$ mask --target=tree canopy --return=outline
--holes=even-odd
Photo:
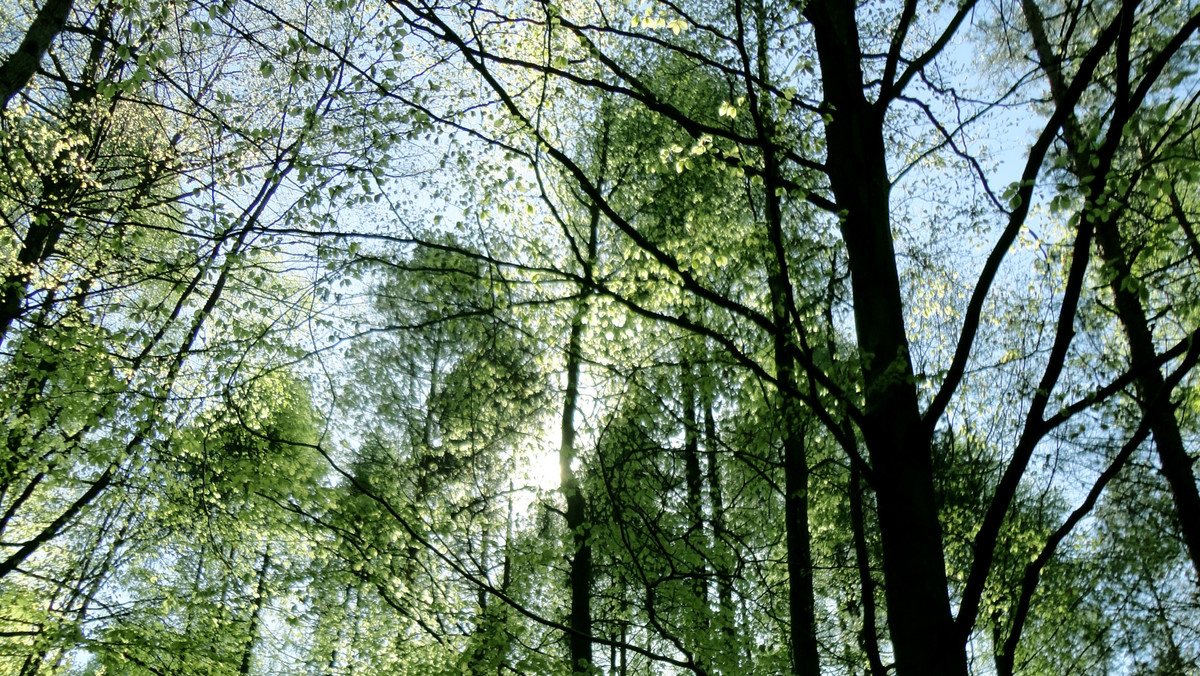
[[[1200,6],[1188,1],[648,0],[637,3],[456,0],[47,0],[0,5],[0,674],[342,674],[735,675],[1195,674],[1200,663],[1200,403],[1196,366],[1200,356]]]

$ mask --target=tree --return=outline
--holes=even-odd
[[[241,3],[75,7],[30,11],[10,42],[24,51],[0,64],[4,114],[0,207],[10,239],[0,294],[6,428],[0,511],[0,640],[12,670],[423,673],[844,673],[899,674],[1171,672],[1197,656],[1194,457],[1197,314],[1189,300],[1197,267],[1195,7],[1161,2],[879,3],[761,0],[625,3]],[[528,480],[541,463],[556,477]]]
[[[997,200],[976,158],[959,147],[961,127],[943,122],[934,101],[964,102],[934,69],[951,58],[945,51],[976,7],[966,2],[944,13],[919,13],[916,2],[895,6],[888,32],[846,3],[814,2],[802,6],[731,3],[728,7],[655,7],[640,15],[598,13],[572,6],[532,7],[520,24],[504,21],[522,10],[513,10],[486,24],[444,8],[412,2],[396,4],[399,17],[410,29],[445,46],[480,77],[503,111],[528,131],[530,162],[553,162],[616,231],[662,267],[667,285],[781,338],[766,362],[740,354],[720,327],[699,326],[676,313],[666,319],[721,340],[749,367],[769,375],[788,399],[803,403],[840,442],[852,463],[861,463],[878,501],[888,625],[899,673],[967,673],[966,643],[976,627],[980,599],[993,572],[1001,532],[1034,452],[1056,426],[1120,388],[1121,375],[1079,398],[1054,393],[1064,382],[1094,237],[1092,221],[1076,218],[1050,333],[1047,357],[1037,361],[1019,426],[975,541],[969,575],[961,589],[947,581],[942,527],[939,522],[932,455],[934,433],[963,391],[968,365],[988,361],[991,348],[977,347],[986,302],[1008,251],[1028,221],[1036,184],[1058,132],[1091,92],[1104,85],[1096,69],[1108,58],[1129,65],[1129,35],[1139,8],[1131,4],[1098,26],[1098,38],[1087,45],[1064,96],[1055,101],[1004,204]],[[774,246],[775,273],[766,279],[776,311],[749,306],[710,287],[694,265],[607,196],[596,176],[563,139],[563,127],[549,123],[543,92],[552,87],[575,91],[578,97],[618,96],[701,144],[707,137],[715,150],[702,156],[750,175],[747,198],[760,214],[764,238]],[[897,136],[897,118],[906,108],[927,116],[925,136],[912,143],[914,156],[944,158],[977,175],[980,194],[993,199],[992,211],[1001,223],[951,336],[955,351],[921,376],[916,369],[895,241],[894,187],[913,166],[888,148]],[[836,218],[850,281],[857,373],[836,377],[811,340],[816,326],[805,320],[803,280],[792,277],[786,254],[796,249],[792,233],[811,231]],[[647,54],[668,54],[725,78],[731,96],[718,109],[723,118],[717,124],[673,102],[667,86],[646,76]],[[802,67],[776,77],[771,70],[769,39],[779,39],[815,77],[805,77]],[[1147,62],[1169,63],[1194,29],[1190,20],[1147,56]],[[1145,104],[1138,92],[1155,86],[1162,71],[1154,68],[1138,86],[1117,92],[1126,113]],[[650,311],[611,279],[596,284],[599,293],[616,297],[636,311]],[[980,116],[1020,94],[1019,86],[975,108]],[[546,38],[523,52],[511,36],[540,33]],[[1190,354],[1171,377],[1178,383],[1191,368]],[[786,365],[794,359],[802,378],[791,384]],[[681,173],[700,160],[680,157],[674,169]],[[664,147],[664,157],[677,157],[687,146]],[[1103,193],[1103,181],[1091,182],[1092,202]],[[811,217],[800,199],[828,213]],[[866,455],[858,458],[854,437],[860,435]],[[1125,125],[1112,125],[1112,138],[1121,138]],[[921,394],[927,376],[934,392]],[[1129,373],[1145,372],[1131,363]]]
[[[6,169],[0,192],[4,228],[0,326],[4,443],[0,458],[0,592],[12,604],[13,668],[19,672],[66,668],[102,600],[109,597],[146,524],[133,506],[158,499],[161,486],[148,479],[171,454],[163,439],[173,426],[188,423],[222,390],[256,364],[245,348],[252,336],[263,355],[282,351],[275,332],[297,314],[273,302],[293,303],[303,291],[267,282],[276,243],[259,239],[272,215],[267,207],[315,135],[305,119],[332,108],[328,86],[295,83],[275,99],[283,110],[249,104],[235,111],[229,91],[242,91],[263,73],[262,62],[312,67],[310,60],[262,40],[237,53],[227,51],[227,40],[266,20],[195,6],[178,15],[157,4],[136,10],[109,3],[81,6],[49,2],[28,32],[40,51],[6,95],[0,150]],[[235,68],[242,79],[212,79],[241,59],[254,63],[254,69]],[[62,10],[56,34],[47,35],[46,15]],[[211,22],[222,16],[227,32],[214,39]],[[227,315],[223,296],[238,298],[238,311]]]
[[[1181,39],[1185,34],[1154,36],[1169,43],[1134,52],[1130,44],[1137,20],[1132,6],[1116,8],[1121,12],[1115,93],[1108,109],[1114,115],[1099,139],[1088,138],[1102,126],[1089,120],[1087,132],[1077,115],[1070,113],[1064,124],[1064,158],[1080,186],[1087,186],[1083,217],[1094,221],[1101,259],[1114,299],[1115,309],[1127,339],[1131,365],[1137,372],[1138,399],[1147,415],[1165,476],[1172,490],[1180,525],[1194,565],[1200,563],[1200,493],[1175,415],[1169,406],[1161,405],[1176,398],[1165,386],[1154,341],[1153,327],[1139,293],[1139,283],[1133,271],[1139,262],[1126,251],[1143,249],[1145,239],[1162,237],[1142,224],[1136,236],[1122,235],[1120,223],[1127,219],[1124,204],[1134,199],[1147,165],[1157,159],[1153,154],[1188,138],[1186,118],[1167,125],[1168,133],[1150,143],[1126,138],[1125,125],[1134,122],[1134,114],[1157,118],[1172,107],[1171,98],[1142,113],[1142,100],[1159,98],[1155,82],[1171,64],[1170,55],[1180,47],[1170,44],[1170,38]],[[1057,102],[1065,96],[1064,59],[1048,41],[1043,13],[1035,2],[1022,4],[1031,39]],[[1144,163],[1125,167],[1122,155],[1134,155],[1128,161]],[[1122,151],[1121,145],[1137,143],[1137,150]],[[1070,15],[1064,13],[1062,20],[1071,21]],[[1162,189],[1150,178],[1156,190]]]

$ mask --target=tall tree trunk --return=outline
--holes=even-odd
[[[797,676],[820,676],[820,663],[816,632],[811,534],[808,522],[808,460],[791,350],[793,331],[799,328],[793,324],[795,306],[788,264],[788,247],[783,228],[782,204],[779,190],[782,185],[773,113],[759,100],[759,88],[770,83],[769,55],[766,8],[761,0],[754,0],[752,7],[754,23],[754,66],[747,50],[742,49],[743,71],[752,115],[763,155],[763,191],[768,240],[772,249],[766,257],[772,320],[774,326],[773,347],[777,384],[776,416],[780,426],[785,481],[784,494],[788,578],[789,636],[792,651],[791,670]],[[737,10],[739,42],[745,46],[747,34],[739,2]]]
[[[942,539],[934,492],[930,437],[921,423],[906,332],[890,222],[889,199],[890,188],[883,137],[885,105],[872,105],[865,99],[855,4],[838,0],[812,0],[804,10],[814,32],[825,97],[827,150],[826,169],[837,206],[843,210],[842,233],[848,253],[856,331],[865,395],[863,434],[876,478],[888,620],[899,676],[965,676],[967,671],[965,644],[955,631],[947,587]]]
[[[247,632],[243,646],[240,665],[238,672],[240,676],[249,676],[254,646],[257,638],[262,609],[265,603],[266,585],[270,562],[270,548],[269,543],[264,550],[262,559],[257,574],[256,586],[251,615],[248,622]]]
[[[570,608],[568,621],[569,633],[568,639],[572,673],[589,673],[593,663],[591,611],[592,553],[589,541],[587,503],[573,465],[577,456],[575,418],[579,395],[579,381],[582,358],[582,334],[584,317],[587,311],[589,288],[584,285],[571,324],[566,353],[566,386],[561,423],[560,470],[560,489],[566,501],[565,520],[569,535],[572,552],[569,561]],[[587,257],[584,263],[584,276],[587,283],[591,282],[592,266],[598,251],[599,208],[593,205],[589,214],[589,233]],[[607,133],[605,133],[604,151],[607,145]]]
[[[728,640],[734,638],[733,570],[729,564],[732,558],[726,540],[724,498],[721,481],[718,450],[719,442],[713,408],[712,387],[705,383],[700,390],[701,403],[704,413],[704,437],[706,468],[706,481],[711,509],[711,524],[713,539],[713,570],[717,588],[718,614],[720,630]],[[703,375],[709,375],[706,367]]]
[[[686,507],[689,519],[687,539],[689,552],[697,557],[698,564],[691,573],[696,575],[694,589],[699,617],[695,618],[697,628],[704,629],[707,625],[707,583],[706,560],[708,548],[706,542],[703,506],[703,475],[700,461],[698,424],[696,412],[696,387],[693,368],[686,356],[681,362],[681,377],[684,433],[684,463],[686,494]]]
[[[862,600],[862,629],[859,636],[859,643],[867,656],[871,676],[886,676],[887,671],[883,664],[879,648],[876,622],[875,583],[871,570],[870,557],[866,539],[866,522],[863,501],[864,488],[861,483],[859,467],[852,462],[848,489],[851,525],[853,535],[856,564],[858,570]]]
[[[600,207],[593,203],[589,209],[587,248],[586,257],[582,260],[583,280],[571,324],[566,353],[566,385],[561,422],[560,471],[560,489],[566,501],[565,520],[569,535],[572,553],[568,563],[570,595],[569,628],[568,642],[572,673],[590,674],[593,662],[591,603],[592,561],[586,498],[573,466],[577,456],[575,418],[579,396],[579,382],[582,358],[582,331],[593,280],[593,268],[597,257],[600,217]],[[606,169],[609,137],[609,119],[602,115],[598,186],[602,186]]]
[[[1118,272],[1111,282],[1116,309],[1129,345],[1131,366],[1138,374],[1136,385],[1139,404],[1148,420],[1164,475],[1171,492],[1184,541],[1195,569],[1200,575],[1200,493],[1192,466],[1193,462],[1185,447],[1175,414],[1175,407],[1171,404],[1162,373],[1157,365],[1159,360],[1146,312],[1136,292],[1126,282],[1133,278],[1130,262],[1127,257],[1115,222],[1111,219],[1102,219],[1097,223],[1096,236],[1104,263]]]
[[[792,646],[792,672],[798,676],[817,676],[821,673],[816,632],[813,568],[809,522],[809,473],[803,416],[797,399],[793,396],[780,393],[779,422],[781,429],[784,461],[786,538],[789,591],[790,639]],[[793,363],[782,341],[776,347],[777,376],[783,388],[794,391]]]
[[[591,548],[588,542],[587,506],[581,487],[572,465],[576,459],[575,437],[575,415],[578,403],[582,324],[584,310],[581,306],[572,322],[567,350],[566,376],[567,382],[562,415],[560,455],[561,489],[566,501],[565,519],[572,551],[568,564],[570,595],[570,608],[568,621],[569,633],[568,639],[572,673],[588,674],[593,660],[591,634]]]
[[[620,658],[619,676],[628,676],[628,653],[627,649],[628,633],[628,622],[621,621]]]

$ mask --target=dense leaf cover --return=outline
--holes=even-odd
[[[1200,410],[1196,366],[1200,356],[1200,7],[1189,0],[932,0],[469,1],[446,0],[45,0],[0,6],[0,674],[416,674],[796,674],[1200,674]]]

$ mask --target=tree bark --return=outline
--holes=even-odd
[[[17,257],[18,269],[6,276],[0,288],[0,347],[13,323],[21,314],[34,269],[53,256],[59,240],[67,230],[71,210],[84,183],[78,171],[64,166],[74,159],[60,156],[55,158],[53,173],[42,178],[41,192],[37,212],[42,218],[32,217]],[[5,109],[10,98],[28,82],[53,39],[63,28],[74,0],[47,0],[18,50],[0,68],[0,111]],[[112,29],[113,4],[107,3],[100,8],[100,19],[93,36],[83,82],[69,90],[69,110],[76,112],[85,108],[96,98],[95,84],[106,44]],[[72,114],[68,126],[90,137],[97,122],[88,115]],[[90,152],[94,153],[100,142],[94,139]]]
[[[899,676],[931,675],[964,676],[967,672],[965,645],[954,631],[947,587],[941,529],[935,500],[929,435],[922,428],[907,339],[890,222],[889,196],[890,188],[883,137],[886,100],[875,106],[864,98],[860,48],[854,4],[835,0],[813,0],[804,11],[814,32],[825,97],[827,153],[826,170],[835,199],[843,215],[841,230],[848,252],[856,332],[865,394],[863,433],[876,480],[888,621]]]
[[[579,381],[582,358],[582,333],[584,317],[587,311],[589,290],[592,274],[592,266],[597,254],[600,212],[594,204],[589,213],[589,228],[587,257],[583,262],[585,279],[571,324],[566,353],[566,373],[567,379],[561,423],[560,470],[560,488],[566,501],[565,520],[572,552],[568,562],[570,597],[570,610],[567,624],[570,630],[568,639],[572,673],[589,675],[593,662],[591,611],[592,555],[589,539],[587,503],[573,465],[577,455],[575,419],[579,395]],[[603,167],[607,150],[607,126],[605,129],[601,160]]]
[[[768,241],[771,248],[766,258],[773,330],[773,346],[777,396],[775,407],[783,451],[785,535],[788,576],[789,639],[792,654],[791,669],[795,676],[820,676],[820,661],[817,641],[811,537],[808,520],[809,497],[808,490],[809,469],[802,411],[798,394],[792,345],[792,333],[801,327],[794,325],[795,307],[789,270],[788,247],[784,232],[781,200],[778,190],[782,184],[776,139],[776,124],[771,112],[760,102],[758,89],[750,75],[754,70],[759,83],[767,84],[770,78],[769,59],[770,53],[766,28],[766,9],[761,0],[754,0],[754,67],[748,50],[742,49],[741,56],[750,106],[763,154],[764,201]],[[746,44],[746,31],[738,6],[739,42]]]

